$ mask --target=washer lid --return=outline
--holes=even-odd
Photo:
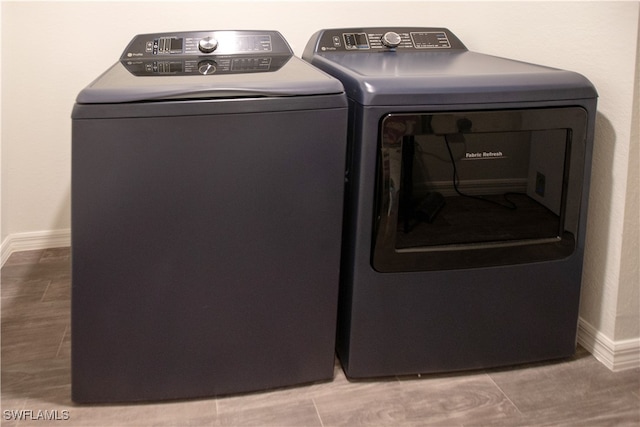
[[[375,29],[324,30],[316,33],[308,43],[303,58],[316,66],[341,80],[349,97],[364,105],[459,104],[497,102],[543,101],[594,98],[597,94],[592,84],[583,76],[577,73],[468,51],[455,36],[445,29],[414,28],[395,31],[391,28]],[[398,34],[398,47],[387,47],[382,41],[374,43],[379,34]],[[360,39],[351,36],[360,34]]]
[[[290,57],[287,62],[276,70],[266,70],[262,72],[250,72],[239,74],[183,75],[174,74],[151,76],[135,76],[120,62],[115,64],[101,76],[78,94],[76,102],[81,104],[118,103],[175,99],[204,99],[217,98],[294,96],[344,93],[343,88],[339,81],[321,72],[298,58]]]
[[[224,98],[301,96],[343,93],[343,88],[340,82],[294,56],[289,46],[279,33],[274,31],[202,31],[165,34],[145,34],[136,36],[126,48],[119,61],[78,94],[76,102],[82,104],[121,103],[178,99],[201,99]]]

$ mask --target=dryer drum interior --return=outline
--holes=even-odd
[[[503,265],[565,258],[575,251],[579,217],[585,152],[586,111],[578,107],[499,111],[471,111],[467,112],[387,114],[380,124],[372,265],[379,272],[423,270],[436,270]]]

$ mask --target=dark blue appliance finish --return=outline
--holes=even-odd
[[[72,399],[78,403],[118,402],[189,398],[252,391],[333,379],[346,142],[347,102],[340,82],[294,56],[280,33],[259,31],[213,31],[137,35],[116,64],[79,94],[72,115]]]
[[[342,81],[349,100],[349,143],[337,344],[337,350],[347,376],[356,378],[449,371],[505,365],[563,357],[573,354],[575,349],[597,93],[589,81],[577,73],[471,52],[446,28],[385,28],[328,29],[317,32],[308,42],[302,58]]]

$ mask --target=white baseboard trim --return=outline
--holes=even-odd
[[[616,372],[640,367],[640,338],[616,341],[612,340],[580,317],[578,327],[578,342],[599,361],[612,371]]]
[[[21,233],[11,234],[2,242],[0,251],[1,257],[1,264],[2,266],[13,252],[70,246],[71,242],[71,229],[62,229],[60,230],[53,230]]]

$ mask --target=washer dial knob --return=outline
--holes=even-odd
[[[395,32],[387,32],[382,36],[381,40],[383,45],[390,48],[394,48],[400,45],[401,41],[401,39],[400,35]]]
[[[198,70],[200,74],[205,75],[210,75],[215,73],[217,69],[217,65],[215,61],[211,60],[203,60],[198,63]]]
[[[211,37],[205,37],[199,41],[198,46],[199,50],[204,53],[210,53],[214,51],[218,46],[218,42],[215,38]]]

